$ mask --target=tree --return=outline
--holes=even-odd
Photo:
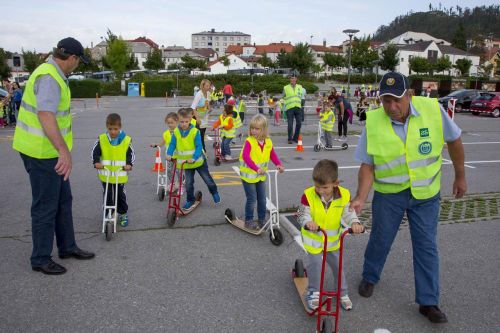
[[[197,69],[202,70],[206,70],[207,66],[206,62],[203,60],[199,60],[192,57],[187,54],[182,57],[181,58],[182,63],[182,67],[191,70]]]
[[[80,61],[79,65],[75,70],[74,72],[89,72],[98,71],[99,67],[96,60],[92,58],[91,54],[91,50],[89,48],[85,48],[84,53],[84,55],[90,60],[89,64],[86,64],[81,61]]]
[[[155,70],[160,70],[165,68],[165,64],[162,57],[162,51],[158,49],[154,49],[149,52],[145,62],[143,64],[146,69]]]
[[[382,56],[379,62],[379,65],[381,69],[389,71],[394,71],[396,67],[397,67],[399,63],[398,50],[396,46],[392,44],[389,44],[382,52]]]
[[[230,65],[230,61],[227,56],[221,56],[220,58],[219,56],[219,60],[224,66],[228,67]]]
[[[299,43],[295,45],[295,46],[292,52],[286,54],[287,59],[290,68],[299,72],[300,73],[304,74],[308,72],[314,63],[314,59],[309,47],[308,43]]]
[[[455,48],[461,49],[466,51],[467,47],[466,36],[464,27],[462,22],[461,21],[458,25],[458,26],[457,30],[456,30],[452,40],[452,46],[457,47]]]
[[[11,70],[7,63],[7,55],[3,49],[1,47],[0,50],[0,78],[1,80],[5,80],[9,78],[11,75]]]
[[[275,67],[275,63],[268,57],[266,52],[264,52],[262,56],[257,62],[263,67],[271,68]]]
[[[182,68],[181,64],[177,63],[172,63],[167,66],[168,71],[169,70],[178,70]]]
[[[288,54],[286,53],[284,49],[281,49],[277,57],[277,62],[280,68],[289,68],[291,67]]]
[[[435,65],[434,63],[434,69],[438,72],[443,72],[452,68],[452,64],[448,56],[446,55],[442,55],[437,61]]]
[[[130,58],[128,63],[126,67],[126,70],[135,70],[139,69],[139,65],[138,60],[134,55],[133,53],[130,53]]]
[[[486,75],[488,77],[492,76],[493,64],[489,62],[484,62],[479,68],[483,74],[484,75]]]
[[[108,43],[107,56],[106,54],[105,60],[106,64],[115,72],[117,78],[121,79],[123,75],[127,68],[127,66],[130,62],[130,52],[127,45],[125,41],[120,37],[115,39]]]
[[[42,64],[43,60],[40,54],[35,51],[26,51],[22,50],[22,53],[24,61],[24,66],[25,70],[31,73],[41,64]]]
[[[360,39],[355,38],[353,42],[351,54],[351,64],[353,68],[358,68],[364,75],[364,69],[368,69],[373,67],[374,62],[376,62],[379,58],[377,52],[373,50],[371,50],[370,46],[371,40],[369,36],[368,38],[364,38]]]
[[[346,67],[347,65],[345,58],[342,55],[338,54],[326,53],[323,55],[323,59],[325,66],[331,68],[329,69]]]
[[[470,69],[472,65],[472,61],[471,60],[466,58],[461,58],[463,59],[458,59],[453,67],[459,70],[462,76],[468,76],[469,72]]]
[[[428,72],[431,68],[432,67],[430,63],[428,62],[427,58],[419,57],[413,57],[409,60],[410,70],[417,73],[424,73]]]

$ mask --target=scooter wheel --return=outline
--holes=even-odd
[[[105,237],[107,241],[110,241],[112,239],[113,227],[113,226],[111,222],[107,222],[105,228]]]
[[[342,143],[341,147],[342,149],[343,150],[349,149],[348,148],[348,144],[346,143]]]
[[[297,259],[295,262],[295,267],[294,269],[295,277],[300,278],[306,277],[305,276],[305,272],[303,262],[301,259]]]
[[[225,217],[230,220],[233,220],[235,217],[234,211],[231,209],[227,208],[225,211]]]
[[[315,152],[319,152],[321,150],[321,146],[319,144],[315,144],[313,148]]]
[[[221,163],[220,159],[217,157],[214,159],[214,164],[215,166],[219,166]]]
[[[163,201],[165,197],[165,189],[163,188],[161,188],[158,194],[158,197],[159,201]]]
[[[167,213],[167,223],[169,227],[173,227],[175,225],[177,218],[177,213],[176,209],[169,209]]]
[[[326,318],[322,320],[321,329],[320,333],[329,333],[333,332],[333,327],[332,320]]]
[[[201,191],[197,191],[195,194],[195,200],[197,201],[201,201],[202,199],[202,193]]]
[[[270,240],[273,245],[279,246],[283,243],[284,239],[284,237],[282,233],[279,229],[275,228],[273,228],[273,234],[270,232],[269,236]],[[274,237],[273,239],[273,235],[274,233]]]

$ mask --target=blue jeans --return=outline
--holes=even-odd
[[[230,146],[233,138],[222,137],[221,150],[221,154],[224,156],[230,156],[231,154]]]
[[[421,305],[439,305],[439,261],[437,243],[437,228],[440,205],[440,193],[426,200],[419,200],[412,197],[410,188],[401,192],[393,194],[383,194],[379,192],[374,192],[372,206],[373,222],[369,240],[364,256],[363,279],[374,284],[379,281],[386,259],[399,228],[405,211],[408,217],[412,244],[416,302]]]
[[[300,107],[295,107],[286,111],[287,115],[288,127],[288,141],[289,141],[293,140],[298,141],[298,137],[300,133],[302,117],[302,112]],[[293,126],[294,118],[296,122],[295,131],[293,132]]]
[[[204,162],[200,167],[192,169],[185,169],[184,172],[186,181],[187,201],[190,202],[195,202],[194,189],[194,179],[195,171],[197,171],[200,176],[206,184],[209,190],[212,195],[218,192],[217,187],[214,181],[209,172],[207,162],[205,159]]]
[[[77,249],[74,233],[72,215],[72,198],[70,182],[63,180],[63,176],[59,176],[54,169],[58,159],[57,158],[47,159],[38,159],[30,157],[21,153],[21,157],[24,163],[25,168],[29,175],[31,185],[32,195],[31,215],[32,221],[32,234],[33,248],[31,258],[31,266],[38,267],[48,263],[51,259],[51,255],[53,247],[54,233],[55,235],[59,254],[67,254]]]
[[[242,181],[243,186],[247,198],[245,208],[245,221],[253,221],[254,215],[253,210],[254,212],[255,202],[257,202],[257,213],[259,221],[264,221],[266,216],[266,181],[260,181],[256,183],[249,183],[243,180]]]

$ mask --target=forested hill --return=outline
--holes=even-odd
[[[500,5],[495,5],[476,7],[472,9],[458,6],[449,8],[442,7],[440,3],[437,9],[430,3],[428,12],[410,12],[395,19],[387,26],[383,25],[379,27],[373,37],[373,40],[386,41],[408,31],[423,32],[440,39],[444,39],[451,42],[454,38],[460,23],[464,26],[466,38],[478,40],[487,38],[491,32],[494,38],[500,38]]]

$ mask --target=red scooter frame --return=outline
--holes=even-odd
[[[221,151],[221,147],[220,130],[217,128],[213,130],[215,131],[214,135],[214,141],[213,145],[215,158],[214,156],[214,165],[216,166],[220,166],[221,162],[230,163],[239,161],[239,158],[227,159],[222,155]],[[231,148],[239,148],[234,146]]]
[[[191,212],[201,203],[202,197],[202,192],[198,190],[195,194],[195,203],[187,210],[183,210],[180,205],[180,201],[182,193],[182,181],[179,182],[179,187],[176,192],[174,189],[175,176],[177,171],[177,160],[173,158],[173,170],[172,177],[170,185],[169,194],[169,199],[167,211],[167,223],[169,227],[173,227],[177,221],[179,216],[186,216]],[[178,172],[179,172],[179,179],[183,179],[184,164],[188,161],[183,161],[181,167]]]
[[[305,308],[308,315],[311,316],[317,315],[317,325],[316,332],[332,332],[329,319],[320,320],[324,317],[335,317],[335,322],[333,332],[338,332],[338,326],[340,302],[340,293],[342,281],[343,245],[344,237],[348,234],[353,234],[351,227],[342,232],[340,237],[339,254],[339,267],[337,281],[337,291],[324,291],[324,279],[326,263],[326,259],[328,239],[326,231],[320,228],[319,231],[323,233],[324,237],[323,252],[319,297],[319,303],[318,308],[313,311],[308,310],[304,301],[301,288],[304,290],[304,282],[299,282],[300,279],[307,279],[307,272],[304,268],[301,260],[297,259],[295,263],[295,267],[292,271],[292,275],[293,279]],[[335,311],[332,311],[332,297],[335,297]]]

